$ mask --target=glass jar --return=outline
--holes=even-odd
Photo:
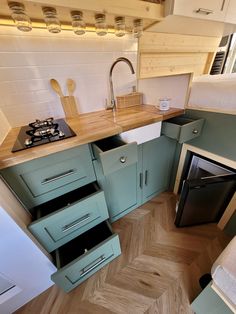
[[[125,35],[126,33],[125,18],[123,17],[116,17],[115,20],[115,34],[117,37],[121,37]]]
[[[12,14],[11,16],[14,21],[17,28],[18,29],[21,31],[26,32],[31,31],[32,29],[31,21],[28,15],[26,15],[25,11],[25,7],[22,3],[14,2],[9,2],[8,4],[10,9],[12,10]]]
[[[143,32],[143,23],[142,19],[135,19],[133,22],[133,34],[134,38],[138,38],[141,37],[141,36]]]
[[[84,21],[83,20],[83,13],[80,11],[71,11],[72,22],[72,26],[73,30],[76,35],[81,35],[85,34],[86,30],[86,25]]]
[[[105,36],[107,34],[108,30],[106,22],[106,18],[105,14],[96,14],[95,17],[95,26],[97,35],[101,36]]]
[[[44,14],[44,18],[46,25],[47,28],[49,32],[53,33],[57,33],[61,32],[61,25],[59,20],[57,17],[57,12],[55,8],[51,7],[43,7],[42,10]]]

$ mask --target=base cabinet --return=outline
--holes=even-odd
[[[204,313],[213,314],[234,314],[224,302],[216,293],[211,287],[211,282],[198,296],[192,303],[191,306],[195,314],[206,314]]]
[[[100,160],[96,156],[93,162],[98,183],[104,191],[108,207],[109,215],[111,222],[115,221],[147,201],[157,194],[168,189],[169,188],[170,178],[174,157],[176,145],[176,141],[165,136],[160,137],[137,146],[137,158],[132,158],[133,162],[130,164],[123,165],[123,167],[110,173],[104,173],[104,168]],[[126,152],[126,145],[128,148],[130,144],[126,144],[123,141],[122,150],[122,156],[130,156]],[[112,156],[111,158],[121,159],[121,156]],[[109,138],[105,140],[109,143]],[[95,145],[100,145],[100,142]],[[110,149],[108,154],[111,154]]]
[[[87,279],[97,271],[106,265],[121,254],[119,239],[118,235],[113,233],[108,222],[105,221],[89,230],[78,237],[62,246],[55,251],[54,260],[58,270],[50,278],[61,288],[67,293]]]
[[[142,180],[140,184],[141,189],[141,203],[145,203],[154,196],[159,193],[163,192],[169,188],[172,167],[173,165],[176,146],[176,141],[173,140],[165,136],[162,136],[158,138],[143,144],[139,147],[139,166],[140,180]]]

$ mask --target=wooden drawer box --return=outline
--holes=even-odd
[[[119,239],[118,235],[113,233],[108,222],[105,221],[64,245],[54,252],[55,264],[59,270],[51,276],[51,279],[66,292],[68,292],[77,286],[115,258],[121,254]]]
[[[199,136],[201,133],[202,128],[204,123],[204,119],[195,119],[184,116],[180,116],[168,120],[163,122],[162,127],[161,133],[171,138],[176,139],[179,143],[183,143]]]
[[[133,142],[128,144],[124,142],[121,138],[117,137],[109,137],[111,138],[104,139],[96,142],[92,144],[94,154],[96,159],[101,162],[102,168],[104,175],[111,173],[124,168],[129,165],[136,163],[138,158],[137,151],[137,143]]]
[[[2,170],[1,173],[3,177],[20,199],[24,203],[28,209],[42,203],[89,183],[95,181],[95,175],[92,163],[90,152],[88,145],[83,145],[78,147],[57,153],[12,167],[7,168]]]
[[[34,215],[37,220],[30,224],[28,228],[45,248],[50,252],[96,225],[108,218],[108,211],[103,191],[98,186],[96,183],[92,183],[47,202],[34,208]]]

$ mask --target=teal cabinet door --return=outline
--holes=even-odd
[[[211,282],[198,296],[192,303],[191,306],[195,314],[234,314],[224,302],[216,293],[211,287]]]
[[[168,189],[169,187],[170,179],[174,158],[176,146],[176,141],[165,136],[163,136],[148,142],[142,144],[142,175],[143,179],[142,190],[142,203],[144,203],[157,194]]]
[[[104,191],[108,209],[109,213],[110,221],[112,222],[120,218],[132,210],[138,207],[138,185],[138,173],[137,169],[138,165],[137,162],[124,168],[104,176],[102,172],[101,164],[95,159],[94,164],[98,182]]]

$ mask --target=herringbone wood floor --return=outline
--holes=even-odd
[[[209,272],[213,262],[230,240],[217,228],[216,224],[211,224],[185,228],[176,228],[173,223],[175,212],[175,196],[170,193],[163,193],[113,224],[113,230],[119,234],[121,243],[122,255],[98,272],[77,288],[67,294],[54,286],[16,312],[20,314],[29,313],[45,314],[49,313],[56,314],[72,313],[87,314],[105,314],[109,313],[134,314],[142,313],[155,314],[171,314],[192,313],[190,306],[191,302],[201,290],[198,280],[201,275]]]

